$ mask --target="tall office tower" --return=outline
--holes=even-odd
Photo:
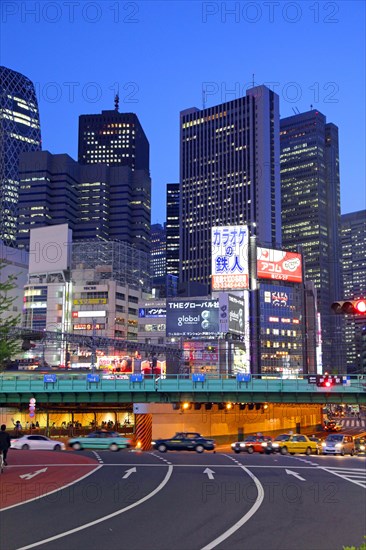
[[[179,276],[179,252],[180,246],[179,233],[180,227],[179,204],[179,199],[180,195],[179,188],[179,183],[171,183],[167,185],[166,204],[167,211],[166,234],[166,268],[167,274],[173,275],[178,278]]]
[[[181,112],[180,123],[180,283],[200,283],[209,286],[211,270],[211,226],[248,224],[261,242],[275,247],[281,240],[279,153],[279,123],[278,96],[263,85],[247,90],[246,96],[212,107],[201,110],[193,108]]]
[[[28,249],[30,240],[30,230],[41,227],[52,225],[67,224],[74,231],[77,227],[79,216],[78,210],[79,206],[79,166],[72,158],[65,154],[53,155],[46,151],[40,151],[20,154],[19,169],[19,211],[17,244],[19,248]]]
[[[313,281],[317,290],[318,310],[321,318],[322,340],[322,370],[343,372],[345,368],[345,359],[342,347],[342,321],[339,316],[332,315],[330,305],[342,295],[341,259],[340,254],[340,188],[338,138],[338,129],[333,123],[326,123],[326,117],[315,109],[311,111],[282,119],[280,124],[281,132],[280,140],[281,146],[280,166],[281,170],[282,220],[282,245],[285,250],[296,251],[301,247],[304,257],[306,279]]]
[[[162,225],[158,223],[156,224],[152,224],[151,229],[151,274],[153,279],[165,277],[166,273],[166,224]]]
[[[53,155],[48,152],[24,153],[20,158],[19,226],[18,243],[21,248],[28,248],[30,236],[30,229],[47,225],[55,225],[67,223],[72,230],[74,239],[120,240],[127,243],[144,252],[150,252],[150,228],[149,221],[150,211],[143,206],[150,202],[144,197],[150,197],[150,181],[145,170],[132,170],[128,166],[111,167],[105,164],[81,165],[67,155]]]
[[[29,79],[17,72],[2,66],[0,70],[0,201],[0,237],[7,246],[15,246],[17,233],[18,201],[19,177],[18,168],[19,156],[22,151],[36,151],[41,149],[41,135],[38,105],[33,84]]]
[[[338,298],[343,299],[366,297],[366,210],[346,214],[341,216],[342,267],[344,284],[344,288],[343,295]],[[348,315],[345,318],[345,329],[346,355],[347,371],[350,373],[366,374],[366,342],[364,336],[366,332],[366,320],[365,316]]]
[[[108,197],[108,206],[97,204],[99,209],[109,212],[109,239],[116,239],[126,241],[144,251],[150,251],[151,203],[151,183],[149,165],[149,144],[138,118],[134,113],[118,113],[118,97],[116,97],[116,109],[93,115],[80,115],[79,120],[79,149],[78,156],[80,165],[107,165],[109,169],[109,181],[106,190]],[[82,194],[84,216],[89,217],[93,216],[94,204],[88,197],[89,191],[95,197],[93,190],[85,188]]]

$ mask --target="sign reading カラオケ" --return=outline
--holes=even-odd
[[[257,247],[257,277],[260,278],[274,279],[302,283],[302,256],[298,253],[289,252]]]
[[[212,272],[212,290],[240,290],[249,288],[249,269],[248,254],[249,232],[247,226],[223,226],[221,227],[212,227],[211,234]]]

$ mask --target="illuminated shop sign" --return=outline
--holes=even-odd
[[[257,278],[273,279],[301,283],[302,281],[302,259],[301,254],[258,247],[257,250]]]
[[[167,301],[166,326],[166,334],[168,337],[179,336],[196,337],[195,336],[205,337],[216,336],[219,332],[219,300],[203,300],[187,299],[189,300],[171,301]]]
[[[166,315],[166,308],[164,307],[157,307],[155,308],[139,308],[139,318],[144,318],[161,317],[165,317]]]
[[[72,318],[84,318],[88,317],[92,318],[97,317],[106,317],[106,311],[73,311],[72,314]]]
[[[212,290],[237,290],[249,288],[249,273],[248,252],[249,232],[247,226],[225,226],[221,227],[212,227],[211,234],[212,277],[211,282]]]
[[[107,304],[107,299],[105,298],[91,298],[89,299],[74,299],[73,302],[74,305],[90,305],[103,304]]]
[[[94,326],[92,323],[88,323],[84,324],[74,324],[73,327],[74,330],[94,330],[92,329],[99,330],[104,330],[105,328],[105,324],[95,323],[94,322]]]
[[[220,293],[219,298],[219,306],[220,312],[219,316],[220,326],[220,332],[225,333],[240,334],[244,334],[244,299],[227,293]]]

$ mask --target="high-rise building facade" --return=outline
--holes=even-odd
[[[151,216],[151,184],[149,164],[149,143],[136,114],[118,112],[118,98],[116,98],[116,110],[102,111],[102,114],[84,115],[79,116],[79,148],[78,157],[80,165],[91,165],[95,166],[105,165],[109,167],[109,180],[106,187],[100,197],[100,201],[90,201],[90,192],[96,200],[98,195],[91,187],[84,187],[82,194],[82,210],[86,219],[94,216],[95,205],[100,211],[108,212],[109,224],[109,238],[123,240],[136,245],[140,249],[149,252],[151,245],[150,238]],[[132,242],[127,235],[132,235]],[[103,196],[106,191],[107,197]]]
[[[179,235],[180,229],[179,202],[180,193],[179,188],[179,183],[172,183],[167,184],[166,201],[167,216],[166,227],[166,268],[167,274],[173,275],[178,278],[179,276],[179,261],[180,239]]]
[[[15,246],[17,233],[19,174],[18,170],[19,156],[24,151],[36,151],[41,149],[41,135],[38,105],[33,83],[22,74],[2,66],[0,70],[0,201],[0,237],[6,245]]]
[[[344,285],[343,295],[338,299],[354,299],[366,297],[366,210],[362,210],[355,212],[341,215],[342,266]],[[345,329],[344,334],[345,338],[347,371],[352,373],[366,374],[366,342],[365,338],[366,330],[366,320],[365,316],[348,315],[345,318]]]
[[[331,304],[342,295],[341,261],[340,254],[340,194],[338,129],[333,123],[326,123],[326,117],[318,111],[313,110],[282,119],[280,124],[281,160],[282,240],[283,248],[293,252],[301,249],[304,257],[306,279],[313,281],[316,289],[322,330],[322,361],[323,371],[345,371],[345,358],[341,348],[342,336],[342,322],[340,318],[331,314]]]
[[[18,244],[22,249],[29,246],[30,230],[39,227],[67,223],[72,230],[74,239],[120,240],[134,246],[139,250],[150,252],[149,216],[151,212],[145,207],[150,201],[150,181],[145,170],[133,170],[127,166],[109,166],[105,164],[93,164],[81,165],[65,154],[54,155],[45,151],[22,154],[20,158],[19,225],[18,236]]]
[[[274,246],[281,242],[279,155],[279,100],[276,94],[263,85],[248,90],[246,96],[212,107],[201,110],[193,108],[181,112],[180,121],[180,283],[201,283],[209,287],[211,270],[211,230],[212,226],[235,225],[249,225],[252,234],[256,234],[259,242]]]
[[[158,279],[164,277],[165,279],[166,269],[166,224],[163,225],[158,223],[151,225],[151,269],[152,279]]]

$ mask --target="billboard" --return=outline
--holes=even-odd
[[[139,308],[139,315],[138,313],[139,318],[148,318],[161,317],[165,317],[166,315],[166,308],[164,307],[148,307],[150,308],[144,307],[146,308]]]
[[[216,336],[220,332],[219,325],[219,300],[201,299],[183,299],[175,301],[167,301],[166,324],[166,337],[172,337],[176,336],[181,337],[211,337]]]
[[[45,273],[49,272],[53,273],[69,269],[70,265],[70,260],[72,233],[67,224],[50,226],[39,228],[30,229],[29,269],[29,274]]]
[[[302,258],[301,254],[290,252],[257,247],[257,278],[273,279],[301,283],[302,281]]]
[[[211,232],[211,253],[212,257],[211,274],[212,278],[211,283],[212,290],[240,290],[249,288],[249,268],[248,255],[249,231],[247,226],[223,226],[221,227],[212,227]]]
[[[220,328],[220,332],[242,335],[244,334],[244,298],[226,293],[219,293],[219,306],[220,312],[219,316]]]

